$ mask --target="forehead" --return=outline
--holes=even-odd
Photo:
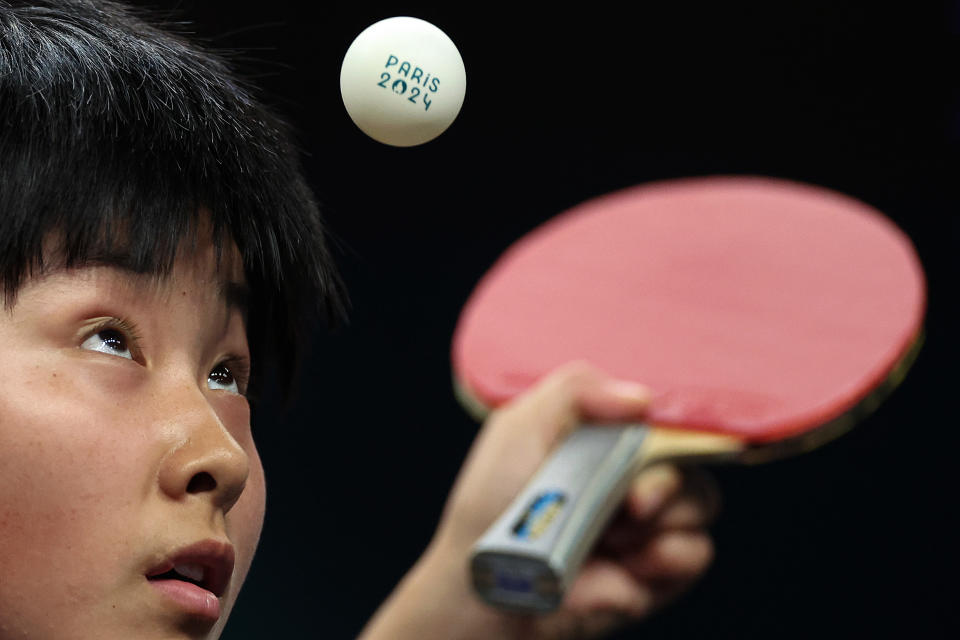
[[[132,251],[118,249],[94,254],[68,266],[53,260],[49,261],[40,273],[29,277],[22,288],[20,295],[29,295],[30,291],[50,285],[56,288],[82,282],[124,297],[138,299],[144,296],[161,299],[176,295],[203,298],[203,304],[224,305],[229,308],[239,310],[245,315],[249,307],[250,291],[245,281],[241,257],[233,243],[219,249],[207,240],[192,247],[182,246],[168,269],[159,268],[148,271],[138,268],[137,258]]]

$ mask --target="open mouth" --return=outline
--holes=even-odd
[[[211,583],[209,572],[206,567],[198,564],[188,563],[175,565],[168,571],[161,573],[147,576],[148,580],[152,581],[167,580],[177,580],[187,582],[212,592],[219,597],[222,594],[216,592]]]
[[[234,567],[234,548],[229,542],[213,539],[207,539],[182,548],[172,553],[145,573],[146,581],[169,603],[182,612],[211,624],[221,616],[221,598],[226,593]]]
[[[234,565],[234,551],[231,545],[213,540],[208,540],[184,548],[173,554],[166,560],[156,565],[146,573],[147,580],[156,586],[167,585],[172,587],[178,585],[185,588],[194,589],[199,588],[218,598],[222,597],[226,591],[230,581]]]

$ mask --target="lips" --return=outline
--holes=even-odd
[[[219,598],[225,593],[231,578],[235,561],[233,547],[229,543],[211,539],[203,541],[175,551],[145,574],[149,583],[163,593],[185,611],[206,618],[218,619],[220,614]]]

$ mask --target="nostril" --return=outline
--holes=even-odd
[[[201,472],[194,475],[189,482],[187,488],[187,493],[199,493],[211,491],[217,487],[217,483],[213,476],[207,472]]]

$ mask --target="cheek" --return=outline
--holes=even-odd
[[[239,445],[247,454],[249,467],[247,480],[242,493],[236,504],[231,508],[226,517],[227,534],[237,547],[237,555],[236,574],[239,578],[238,585],[246,575],[261,533],[264,519],[266,495],[264,471],[250,428],[250,412],[248,403],[240,397],[227,397],[222,399],[217,408],[218,415]]]
[[[255,447],[247,449],[249,457],[249,475],[243,493],[226,517],[227,533],[236,546],[237,552],[236,576],[238,589],[248,571],[261,534],[265,515],[266,491],[264,473],[262,465]]]
[[[83,387],[70,384],[62,370],[47,369],[41,373],[12,369],[0,375],[0,580],[0,610],[10,606],[23,613],[32,608],[43,608],[54,617],[74,604],[118,587],[107,576],[121,575],[118,569],[131,553],[144,493],[147,489],[148,449],[143,442],[119,435],[133,430],[128,411],[119,411],[115,400],[97,400],[83,393]],[[92,557],[96,559],[98,571],[90,571]]]
[[[0,403],[0,502],[5,510],[16,509],[23,511],[18,518],[20,525],[40,529],[53,535],[57,533],[51,529],[52,520],[58,520],[76,530],[85,530],[87,523],[85,518],[110,520],[110,511],[133,503],[138,483],[129,470],[144,462],[136,443],[120,436],[112,426],[116,419],[96,406],[74,401],[67,395],[43,395],[39,398],[26,394],[5,394]]]
[[[141,475],[147,476],[143,457],[148,453],[145,439],[129,437],[138,431],[135,416],[140,412],[115,398],[100,398],[82,385],[73,384],[65,372],[52,369],[37,375],[23,376],[18,380],[0,379],[0,472],[5,480],[0,487],[8,500],[30,503],[41,509],[58,504],[69,504],[75,509],[96,504],[108,496],[128,496],[137,482],[129,469],[143,468]],[[117,488],[125,484],[129,489],[118,493]]]
[[[258,544],[264,521],[266,494],[264,474],[263,468],[255,447],[247,450],[250,457],[250,469],[247,483],[240,498],[226,516],[227,534],[236,546],[236,562],[229,595],[226,599],[227,615],[232,609],[239,592],[249,572],[256,548]],[[220,624],[225,622],[228,616],[224,615]]]

